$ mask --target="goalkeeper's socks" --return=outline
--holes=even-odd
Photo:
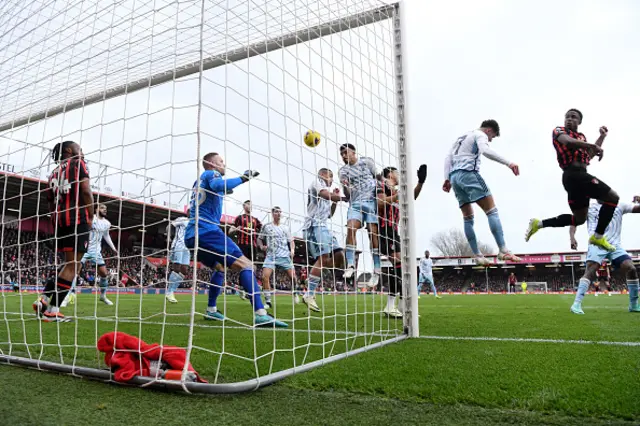
[[[239,275],[239,280],[241,285],[245,291],[250,296],[250,300],[256,312],[261,309],[264,310],[264,305],[261,298],[260,293],[260,288],[258,284],[252,267],[242,270]]]
[[[639,291],[639,285],[640,281],[637,279],[633,279],[635,280],[627,280],[627,284],[629,295],[629,300],[630,306],[634,306],[638,303]]]
[[[216,312],[216,309],[217,299],[222,290],[222,287],[224,283],[224,273],[220,271],[215,271],[212,275],[210,282],[212,285],[209,286],[208,293],[208,308],[214,308],[215,310],[210,312]]]
[[[580,279],[577,293],[575,298],[574,303],[581,304],[584,297],[588,290],[590,284],[590,280],[588,280],[588,279],[584,277]]]
[[[321,279],[320,277],[313,275],[309,275],[308,286],[308,294],[310,297],[314,297],[315,295],[316,288],[319,286]]]

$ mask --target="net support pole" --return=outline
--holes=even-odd
[[[389,19],[397,9],[391,4],[337,19],[314,26],[234,49],[168,70],[96,93],[42,110],[38,112],[7,121],[3,118],[0,124],[0,133],[64,113],[126,94],[152,87],[204,71],[288,47],[296,44],[303,43],[322,37]]]
[[[407,79],[405,72],[407,68],[406,44],[402,38],[406,36],[405,21],[405,4],[396,3],[393,18],[395,78],[396,91],[397,129],[397,144],[400,175],[401,244],[402,250],[403,282],[402,291],[406,301],[406,307],[404,324],[409,337],[419,337],[417,286],[417,266],[413,248],[413,236],[415,236],[414,204],[413,191],[414,186],[413,177],[415,172],[409,150],[407,135],[407,121],[406,106],[408,102]]]

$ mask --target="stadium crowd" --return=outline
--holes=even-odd
[[[37,243],[35,232],[19,232],[6,226],[1,236],[3,283],[17,282],[21,285],[43,285],[49,275],[55,271],[55,254],[48,237],[41,234]],[[155,287],[165,288],[167,273],[166,267],[153,265],[131,247],[122,248],[118,256],[105,246],[103,253],[107,268],[110,272],[110,286],[123,286],[122,278],[125,273],[129,278],[127,286]],[[515,269],[489,269],[488,277],[489,291],[500,292],[507,290],[509,272],[515,272],[519,283],[523,281],[532,282],[546,282],[549,291],[573,290],[573,277],[579,277],[583,272],[582,266],[576,265],[573,275],[570,267],[563,267],[532,270],[522,267]],[[444,292],[487,291],[487,278],[484,271],[468,268],[461,269],[446,268],[436,271],[434,276],[438,290]],[[345,291],[345,285],[339,275],[335,276],[332,271],[327,270],[323,280],[325,288],[335,288],[339,291]],[[292,283],[283,271],[277,271],[275,281],[277,290],[291,291]],[[86,267],[81,274],[78,285],[92,285],[95,281],[95,272]],[[239,283],[238,273],[228,271],[227,282],[231,287],[238,287]],[[208,282],[211,274],[207,268],[198,269],[198,280],[204,283]],[[297,258],[296,274],[299,278],[303,273],[302,260]],[[181,287],[188,287],[192,278],[192,270],[190,269]],[[613,275],[611,279],[613,290],[622,288]],[[262,270],[260,262],[256,262],[257,276],[261,278]],[[164,252],[160,251],[155,257],[160,257]]]

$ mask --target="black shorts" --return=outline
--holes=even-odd
[[[81,224],[76,227],[58,227],[57,232],[57,250],[64,252],[86,253],[89,241],[89,236],[90,230],[87,224]]]
[[[401,248],[400,237],[397,229],[385,227],[380,229],[380,240],[379,238],[380,245],[379,249],[381,254],[389,257],[394,253],[401,253]]]
[[[238,244],[238,246],[245,257],[246,257],[252,261],[255,261],[257,257],[258,251],[258,250],[257,246],[253,246],[249,244]]]
[[[590,198],[596,200],[605,198],[611,189],[608,185],[597,178],[587,173],[586,168],[570,167],[564,170],[562,179],[563,185],[568,195],[568,200],[571,210],[574,211],[589,207]]]

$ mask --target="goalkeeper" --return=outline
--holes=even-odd
[[[248,170],[240,177],[224,179],[225,163],[223,157],[216,153],[207,153],[203,159],[203,166],[205,170],[198,181],[194,183],[189,212],[189,222],[185,231],[185,245],[189,250],[195,247],[196,231],[199,241],[199,246],[194,256],[194,262],[200,262],[209,267],[216,270],[212,276],[209,291],[209,304],[207,310],[207,319],[224,320],[223,314],[217,311],[216,302],[224,284],[224,273],[219,266],[229,267],[239,273],[240,284],[249,295],[254,309],[256,326],[265,326],[288,327],[286,323],[279,321],[267,314],[260,295],[260,288],[257,282],[252,263],[241,251],[238,247],[225,233],[220,225],[224,196],[236,187],[257,176],[258,172]],[[196,213],[200,222],[196,223]]]

